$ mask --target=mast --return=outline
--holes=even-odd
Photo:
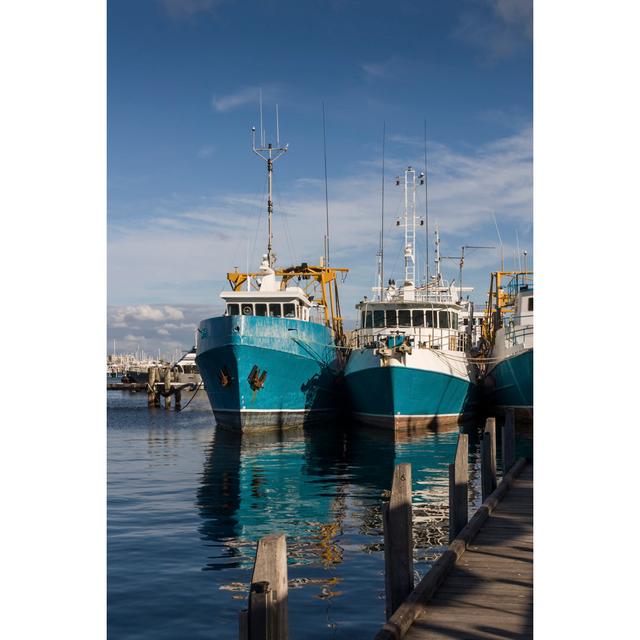
[[[440,265],[441,261],[440,252],[440,247],[439,226],[436,221],[435,232],[434,231],[435,239],[435,257],[434,261],[436,266],[436,286],[439,287],[441,286],[441,274]]]
[[[288,143],[281,147],[279,145],[279,116],[277,119],[277,136],[278,140],[275,148],[272,143],[266,144],[264,130],[261,131],[262,142],[257,148],[255,136],[256,129],[252,126],[252,151],[267,162],[268,190],[268,200],[267,204],[268,218],[268,237],[267,258],[269,267],[273,268],[275,261],[274,262],[272,242],[273,241],[272,224],[273,204],[272,195],[272,185],[273,163],[288,150]],[[261,128],[262,126],[262,108],[261,110]]]
[[[325,266],[328,267],[330,258],[329,247],[329,212],[328,189],[327,161],[326,144],[326,129],[325,112],[324,101],[322,104],[323,126],[323,140],[324,162],[325,192],[326,222],[325,249]]]
[[[381,195],[381,216],[380,239],[379,249],[377,254],[378,258],[377,288],[379,296],[379,300],[383,301],[384,281],[384,189],[385,167],[385,152],[386,122],[383,122],[382,155]]]
[[[416,217],[415,207],[416,197],[416,177],[415,170],[410,166],[405,170],[404,179],[404,211],[403,215],[404,237],[404,254],[405,274],[404,283],[406,284],[415,285],[415,239]],[[398,176],[396,179],[396,185],[400,185],[400,180]]]

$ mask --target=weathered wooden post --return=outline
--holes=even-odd
[[[239,640],[249,640],[248,621],[248,609],[244,609],[239,612]]]
[[[507,473],[516,462],[515,441],[515,409],[511,407],[506,409],[505,418],[502,434],[502,455],[503,475]]]
[[[161,406],[160,395],[157,388],[161,380],[161,370],[158,366],[154,367],[155,373],[155,379],[156,387],[154,390],[154,406],[159,407]]]
[[[260,581],[256,582],[252,582],[249,600],[249,616],[248,623],[249,640],[273,640],[277,637],[274,632],[274,626],[276,615],[273,604],[273,594],[268,581]]]
[[[386,616],[388,620],[413,590],[414,586],[413,557],[412,517],[411,464],[403,463],[395,466],[390,500],[388,505],[384,504],[382,512],[383,518],[385,565]]]
[[[270,635],[264,636],[266,640],[288,640],[288,584],[287,561],[286,539],[284,534],[273,534],[261,538],[258,543],[252,578],[252,587],[249,610],[249,640],[260,640],[263,636],[254,634],[255,629],[253,621],[254,612],[251,598],[257,598],[255,606],[260,607],[265,606],[269,611],[268,615]],[[255,592],[259,595],[254,595],[254,585],[261,584],[268,584],[268,595],[261,596],[261,591]]]
[[[177,387],[175,391],[175,410],[180,412],[181,408],[181,395],[182,391],[181,388]]]
[[[449,542],[453,541],[460,532],[468,523],[468,434],[460,434],[458,438],[454,462],[449,465]]]
[[[164,374],[163,382],[164,384],[164,393],[165,409],[171,409],[171,397],[170,393],[171,389],[171,371],[169,367],[165,367],[163,372]]]
[[[495,489],[497,485],[496,471],[495,418],[488,418],[486,422],[486,427],[482,438],[481,449],[481,458],[482,498],[483,502]]]
[[[148,406],[152,408],[155,404],[155,367],[148,367]]]

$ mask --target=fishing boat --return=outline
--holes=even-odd
[[[416,179],[423,183],[424,173],[417,176],[414,168],[408,166],[404,176],[404,257],[405,269],[404,282],[398,288],[392,279],[383,291],[381,258],[378,269],[378,285],[374,289],[374,300],[365,299],[358,304],[359,326],[351,335],[351,351],[345,372],[345,381],[353,412],[360,421],[369,425],[398,430],[421,428],[438,431],[456,428],[474,396],[477,372],[469,357],[473,325],[473,303],[462,300],[462,292],[472,290],[454,286],[444,280],[440,268],[441,261],[439,232],[436,228],[436,275],[417,287],[415,270],[416,260]]]
[[[482,388],[490,408],[500,413],[507,407],[514,407],[518,420],[526,422],[532,420],[533,414],[533,271],[500,271],[492,273],[485,319],[483,326],[483,347],[482,352],[485,359]]]
[[[279,134],[275,145],[265,143],[263,130],[257,147],[254,127],[252,151],[266,161],[268,184],[268,231],[267,250],[257,271],[249,273],[234,272],[226,273],[230,288],[220,294],[225,306],[223,315],[202,320],[197,330],[196,361],[218,426],[238,431],[253,431],[302,426],[331,417],[337,409],[336,380],[344,371],[344,338],[337,283],[338,276],[346,277],[347,269],[328,267],[327,243],[325,238],[325,254],[318,267],[307,263],[280,269],[276,268],[273,247],[272,218],[273,213],[272,186],[273,163],[287,151],[288,145],[280,146]]]

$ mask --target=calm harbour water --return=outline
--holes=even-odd
[[[382,547],[381,501],[390,487],[394,464],[412,462],[416,582],[446,545],[448,536],[447,465],[453,458],[457,434],[427,435],[400,442],[387,433],[356,428],[331,428],[240,438],[217,428],[205,394],[199,394],[183,412],[146,408],[146,395],[108,391],[108,637],[112,640],[237,639],[239,610],[245,607],[257,539],[272,532],[285,532],[289,554],[289,622],[291,639],[371,638],[384,621],[384,555]],[[470,437],[471,500],[476,507],[480,503],[478,442]]]

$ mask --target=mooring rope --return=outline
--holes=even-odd
[[[187,407],[193,399],[199,390],[202,385],[203,387],[203,381],[201,381],[197,386],[192,396],[189,400],[185,405],[185,406],[179,409],[176,406],[176,411],[181,411]]]

